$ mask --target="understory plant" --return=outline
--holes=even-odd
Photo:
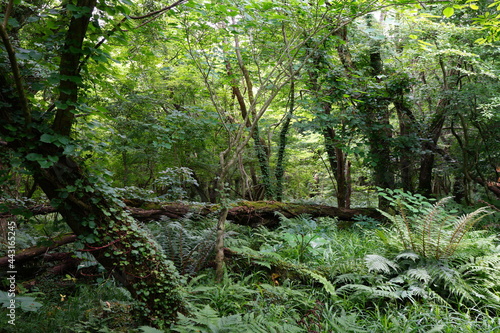
[[[337,288],[337,294],[346,296],[351,300],[361,301],[362,303],[381,304],[388,301],[403,305],[407,302],[417,304],[424,300],[444,305],[448,305],[458,308],[465,306],[475,306],[488,307],[496,311],[500,309],[500,298],[498,293],[500,289],[500,251],[488,255],[459,260],[426,258],[421,257],[413,252],[407,251],[390,258],[377,254],[367,255],[364,259],[365,271],[345,274],[338,276],[334,282],[342,287]]]
[[[433,205],[422,205],[417,208],[409,209],[410,205],[400,198],[393,199],[395,206],[398,210],[398,215],[392,215],[383,211],[380,212],[391,221],[393,228],[387,233],[386,243],[391,243],[403,250],[410,250],[423,257],[439,259],[447,258],[453,255],[457,250],[464,237],[473,227],[480,220],[490,214],[485,206],[470,213],[459,216],[446,209],[446,203],[452,199],[451,196],[440,200]]]
[[[188,300],[192,306],[191,316],[179,315],[179,322],[171,328],[175,332],[301,332],[305,331],[296,324],[303,313],[314,307],[314,301],[303,286],[295,285],[288,281],[283,285],[273,285],[266,283],[267,277],[261,272],[246,275],[225,271],[222,281],[215,283],[212,274],[200,275],[192,279],[186,287],[189,292],[187,296]]]
[[[199,270],[203,268],[212,257],[213,259],[216,233],[213,221],[210,220],[205,226],[205,221],[197,221],[198,227],[192,227],[195,222],[188,217],[177,221],[171,221],[167,218],[162,219],[154,225],[150,225],[150,228],[153,232],[159,244],[160,244],[168,259],[173,262],[178,271],[183,275],[189,275],[193,276],[197,274]],[[207,225],[211,223],[211,226]]]
[[[385,246],[380,254],[369,254],[364,257],[364,270],[340,275],[334,281],[338,288],[337,293],[351,299],[374,304],[391,301],[401,304],[408,302],[418,303],[424,300],[452,306],[459,308],[463,306],[480,306],[498,310],[500,305],[500,248],[495,237],[483,231],[474,231],[473,226],[483,217],[490,213],[484,208],[457,217],[452,211],[447,210],[445,204],[452,198],[445,198],[434,204],[426,203],[419,197],[410,202],[404,198],[413,198],[407,193],[394,197],[392,202],[399,210],[398,216],[382,212],[392,223],[392,227],[379,230],[377,234]],[[418,203],[418,207],[413,206],[411,202]]]

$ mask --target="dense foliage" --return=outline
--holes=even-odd
[[[497,236],[500,201],[500,118],[498,44],[498,0],[417,1],[393,0],[315,1],[206,0],[202,1],[98,0],[1,0],[0,7],[0,255],[16,274],[17,326],[1,323],[5,331],[28,332],[44,326],[50,332],[158,332],[455,332],[457,327],[472,333],[498,330],[500,254]],[[276,215],[277,229],[254,228],[225,222],[230,208],[237,199],[318,203],[346,209],[371,206],[379,208],[386,221],[358,215],[353,226],[342,230],[339,219]],[[148,214],[167,201],[211,203],[206,214],[171,212],[159,220],[140,223],[131,217],[132,208]],[[8,274],[1,271],[0,312],[6,320],[12,298]],[[15,265],[14,253],[30,247],[39,254]]]

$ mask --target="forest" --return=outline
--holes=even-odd
[[[317,333],[340,332],[500,332],[500,95],[500,1],[496,0],[197,0],[0,0],[0,332],[140,332]]]

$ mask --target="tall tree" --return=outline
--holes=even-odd
[[[24,167],[32,173],[37,183],[61,214],[69,226],[79,237],[83,252],[87,251],[127,288],[141,305],[143,318],[156,326],[163,327],[175,320],[178,312],[186,311],[179,287],[180,283],[179,276],[171,262],[167,261],[157,243],[150,239],[147,233],[139,227],[133,219],[123,212],[122,205],[111,189],[101,182],[98,175],[90,175],[73,151],[79,144],[70,137],[77,113],[82,112],[82,101],[80,92],[82,85],[82,70],[85,65],[84,55],[91,56],[109,35],[96,28],[103,22],[109,22],[110,18],[107,13],[116,13],[117,8],[128,15],[130,10],[118,2],[107,4],[93,0],[78,0],[63,3],[62,8],[51,11],[51,16],[43,20],[30,20],[36,25],[32,31],[26,19],[26,34],[9,34],[10,24],[18,19],[15,14],[23,11],[24,3],[15,8],[13,0],[6,5],[3,22],[0,26],[0,34],[4,48],[2,65],[0,69],[1,118],[0,135],[6,142],[6,147],[14,152],[21,160]],[[52,96],[54,103],[47,110],[43,109],[44,104],[36,95],[36,90],[27,84],[35,75],[33,66],[23,66],[18,55],[25,51],[32,57],[44,56],[42,48],[36,49],[36,44],[48,43],[52,37],[53,29],[64,36],[58,56],[59,63],[52,63],[54,70],[51,77],[57,81],[58,95]],[[179,1],[155,13],[136,18],[140,19],[157,15],[179,5],[185,1]],[[34,29],[43,35],[34,43],[22,38],[34,38]],[[114,25],[113,32],[128,19],[124,18]],[[33,46],[32,50],[20,49],[19,45]]]

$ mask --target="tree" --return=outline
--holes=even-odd
[[[175,320],[178,312],[185,310],[179,286],[179,275],[171,263],[165,259],[157,243],[150,238],[122,208],[112,189],[104,185],[99,175],[89,174],[75,152],[80,145],[70,136],[77,114],[85,111],[81,93],[83,86],[84,68],[89,58],[100,53],[96,50],[108,37],[129,23],[125,17],[117,23],[113,23],[114,14],[130,14],[130,9],[118,2],[106,4],[92,0],[78,0],[64,3],[57,9],[50,9],[51,15],[33,16],[38,10],[45,10],[41,3],[30,5],[23,3],[15,7],[12,0],[5,7],[0,32],[4,48],[0,79],[1,106],[0,113],[1,118],[0,135],[8,149],[12,151],[28,171],[33,174],[36,182],[78,237],[83,251],[87,251],[128,289],[143,307],[142,312],[144,319],[159,327]],[[40,80],[48,78],[36,72],[37,67],[31,59],[44,58],[44,64],[50,65],[45,70],[56,85],[57,95],[47,96],[53,103],[45,110],[43,100],[36,94],[42,89],[34,87],[34,77]],[[185,1],[178,1],[154,13],[136,18],[142,19],[158,15],[179,5]],[[53,51],[60,63],[51,60],[43,51],[44,46]],[[52,39],[56,34],[64,37],[60,43]],[[106,21],[106,28],[98,26]],[[111,32],[105,32],[112,24]]]

